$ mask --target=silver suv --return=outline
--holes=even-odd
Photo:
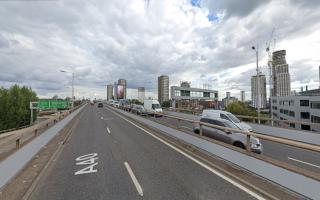
[[[206,126],[202,126],[202,132],[204,136],[220,141],[230,144],[234,146],[239,147],[245,149],[246,139],[246,135],[239,133],[231,131],[223,130]],[[212,119],[204,117],[200,118],[200,122],[206,123],[218,126],[236,129],[240,130],[238,126],[228,120],[224,119]],[[263,150],[262,144],[260,143],[259,139],[252,136],[250,138],[251,147],[251,151],[256,153],[261,154]],[[200,126],[199,123],[195,123],[197,124],[193,124],[193,131],[198,134],[199,134],[200,130]]]

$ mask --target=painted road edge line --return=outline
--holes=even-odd
[[[134,174],[130,166],[127,162],[124,162],[124,164],[134,184],[140,196],[143,196],[143,192],[142,188]]]
[[[216,175],[230,183],[235,186],[244,191],[255,198],[261,200],[266,200],[265,198],[246,187],[228,177],[219,172],[202,162],[193,157],[179,149],[172,145],[155,135],[136,124],[125,118],[119,114],[114,111],[110,110],[111,111],[115,114],[129,123],[130,123],[138,128],[142,130],[151,136],[165,144],[181,154],[198,164]]]
[[[301,163],[308,165],[313,167],[320,168],[320,166],[307,162],[300,160],[289,157],[287,158],[290,160],[291,160]]]

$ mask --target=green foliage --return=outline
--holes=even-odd
[[[0,130],[4,130],[14,128],[16,128],[30,124],[30,101],[37,101],[37,96],[35,92],[31,88],[25,87],[26,86],[21,87],[17,85],[13,85],[10,89],[6,89],[2,87],[0,89]],[[36,118],[36,112],[34,111],[34,121]]]
[[[132,104],[142,105],[144,104],[137,99],[129,99],[129,103]]]
[[[165,108],[169,108],[171,105],[170,101],[166,101],[162,102],[162,103],[161,107]]]
[[[256,117],[257,116],[257,112],[242,102],[237,101],[237,102],[230,103],[227,107],[227,111],[232,113],[236,115],[252,116]]]

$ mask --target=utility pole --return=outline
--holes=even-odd
[[[73,72],[69,72],[64,70],[60,70],[60,72],[65,73],[69,73],[70,74],[71,73],[72,75],[72,95],[71,99],[72,103],[72,109],[74,106],[74,102],[75,98],[74,93],[74,72]]]

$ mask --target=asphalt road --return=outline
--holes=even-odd
[[[160,199],[238,199],[255,199],[249,193],[229,182],[164,144],[144,131],[129,123],[108,110],[94,106],[87,106],[68,143],[64,148],[59,156],[41,179],[38,185],[32,194],[30,199],[48,200],[65,199]]]
[[[277,160],[285,162],[295,166],[301,167],[302,168],[313,172],[320,173],[320,153],[318,153],[281,144],[269,141],[264,140],[260,140],[263,145],[263,154]],[[155,118],[151,117],[149,118],[159,122],[173,126],[177,127],[177,120],[175,120],[163,117],[159,117]],[[184,118],[196,120],[200,117],[198,116],[182,113],[177,113],[169,112],[168,114]],[[192,123],[180,121],[180,128],[187,132],[192,134]]]

